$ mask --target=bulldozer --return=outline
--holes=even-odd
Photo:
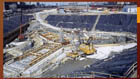
[[[71,52],[67,54],[68,57],[75,58],[79,56],[80,55],[76,52]]]

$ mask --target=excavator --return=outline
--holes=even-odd
[[[93,46],[92,42],[93,38],[91,37],[90,36],[86,43],[82,43],[79,45],[79,49],[86,55],[90,55],[96,52],[96,50]]]
[[[96,50],[93,46],[92,42],[93,38],[91,37],[90,36],[86,42],[83,41],[85,40],[80,40],[79,43],[80,41],[79,50],[80,51],[84,52],[83,53],[83,54],[80,55],[83,57],[85,57],[87,55],[91,55],[95,53],[96,51]],[[80,56],[77,51],[74,51],[69,53],[66,55],[72,58],[75,58],[79,56]]]

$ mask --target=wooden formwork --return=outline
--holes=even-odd
[[[44,54],[38,53],[30,52],[32,53],[30,54],[38,57]]]
[[[30,55],[38,56],[28,64],[30,65],[25,68],[26,69],[30,67],[38,62],[44,58],[48,56],[54,52],[62,47],[62,45],[60,44],[51,44],[49,45],[54,45],[49,51],[43,54],[34,52],[29,52],[29,53],[28,57]],[[21,56],[21,58],[22,60],[22,57],[26,57],[27,55],[23,55],[25,56]],[[43,50],[46,46],[43,46],[45,47],[42,47]],[[41,50],[40,47],[39,49]],[[35,49],[35,51],[36,51],[36,50]],[[39,51],[39,50],[38,49],[38,51]]]
[[[25,53],[25,54],[20,56],[16,58],[16,60],[20,60],[32,54],[30,53]]]
[[[61,44],[53,43],[47,43],[47,44],[40,46],[41,47],[31,49],[25,52],[24,53],[24,54],[14,59],[17,61],[22,60],[22,59],[27,57],[31,55],[36,56],[36,58],[32,60],[29,64],[30,65],[25,68],[26,69],[35,64],[44,58],[48,56],[54,52],[62,47],[62,45]],[[43,54],[41,53],[39,53],[37,52],[43,49],[51,49],[49,51]]]
[[[54,52],[62,47],[62,45],[56,45],[58,46],[54,46],[54,48],[50,49],[51,50],[46,53],[38,57],[31,61],[32,62],[28,65],[31,66],[33,65],[45,57],[48,56]]]
[[[54,40],[52,39],[58,40],[58,35],[53,33],[47,32],[49,33],[41,34],[40,32],[40,35],[49,40]],[[50,37],[50,35],[51,35],[51,36]]]
[[[39,54],[35,53],[44,48],[48,49],[50,45],[53,45],[51,44],[45,44],[47,45],[43,45],[36,49],[29,50],[27,51],[22,55],[16,58],[16,60],[21,60],[26,57],[30,55],[32,55],[39,56],[44,54],[37,53]]]

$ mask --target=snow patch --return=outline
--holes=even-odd
[[[137,43],[131,43],[127,44],[118,46],[110,46],[106,47],[108,46],[104,47],[100,47],[96,48],[97,51],[98,52],[92,55],[87,56],[87,58],[92,58],[98,59],[102,60],[100,59],[105,59],[109,57],[109,55],[113,52],[117,52],[115,53],[121,52],[126,49],[129,49],[134,47],[137,46]],[[84,58],[79,59],[81,60]]]
[[[81,58],[78,60],[84,60],[86,58]]]

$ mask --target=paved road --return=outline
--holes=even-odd
[[[91,64],[92,64],[98,60],[95,59],[88,59],[84,60],[80,60],[82,61],[78,60],[77,61],[75,60],[69,60],[67,61],[63,64],[62,64],[54,70],[52,71],[45,72],[42,76],[45,77],[58,74],[65,74],[70,73],[76,70],[80,70],[85,68],[83,67]]]
[[[62,30],[60,28],[52,26],[53,25],[48,24],[45,22],[44,21],[43,17],[42,19],[40,15],[45,13],[48,14],[52,12],[52,13],[55,12],[55,9],[51,9],[53,10],[43,11],[45,12],[40,12],[36,13],[36,18],[35,16],[36,19],[40,24],[49,28],[51,28],[55,30]]]

